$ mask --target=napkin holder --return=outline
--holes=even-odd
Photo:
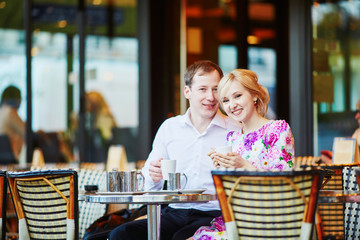
[[[359,147],[356,139],[355,138],[343,137],[336,137],[334,138],[333,147],[333,164],[351,164],[360,163]]]

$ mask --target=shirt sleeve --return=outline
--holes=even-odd
[[[153,142],[152,149],[148,157],[142,170],[142,172],[145,178],[145,190],[159,190],[161,189],[163,184],[163,180],[160,181],[156,183],[152,180],[149,174],[150,161],[151,162],[157,160],[161,158],[166,159],[168,159],[168,156],[166,148],[166,127],[167,125],[165,121],[160,127],[155,137]]]
[[[274,147],[277,147],[279,152],[280,152],[280,159],[279,157],[280,163],[279,163],[282,167],[282,169],[291,169],[293,165],[294,153],[295,152],[294,147],[294,140],[291,129],[289,125],[289,124],[284,121],[278,121],[280,122],[279,127],[274,132],[278,131],[279,133],[279,139],[275,145]]]

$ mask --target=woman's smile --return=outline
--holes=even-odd
[[[242,113],[243,109],[244,108],[240,108],[233,110],[232,113],[234,116],[238,116]]]

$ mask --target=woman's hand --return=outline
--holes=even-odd
[[[217,160],[216,157],[216,156],[220,154],[214,151],[216,150],[212,149],[211,150],[208,154],[208,156],[212,159],[213,163],[214,166],[216,167],[220,167],[220,165]]]
[[[256,169],[252,164],[244,159],[239,155],[235,152],[230,152],[232,153],[222,154],[218,154],[220,153],[213,154],[213,158],[214,156],[213,162],[215,162],[215,161],[221,166],[227,168],[242,168],[250,170],[252,169]]]
[[[149,175],[153,181],[153,182],[157,183],[158,182],[163,178],[162,173],[161,166],[161,162],[162,158],[159,159],[151,162],[150,161],[149,171]]]

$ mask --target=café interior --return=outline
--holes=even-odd
[[[35,157],[39,167],[49,164],[70,164],[74,169],[86,163],[105,165],[103,169],[122,168],[140,168],[151,150],[152,142],[161,123],[167,118],[185,113],[188,104],[183,94],[183,74],[187,66],[198,60],[208,59],[218,64],[225,74],[236,68],[250,69],[258,74],[259,82],[267,88],[271,98],[267,118],[282,119],[288,121],[294,136],[296,156],[319,158],[323,150],[332,151],[335,137],[350,137],[359,126],[355,119],[357,103],[360,96],[360,0],[351,0],[161,0],[0,0],[0,94],[9,86],[15,86],[21,91],[21,102],[18,113],[25,125],[24,146],[19,154],[0,162],[5,170],[10,169],[5,166],[17,163],[19,170],[33,167]],[[120,163],[108,163],[113,154],[126,158],[126,167]],[[0,155],[6,157],[11,150],[7,142],[1,142]],[[96,119],[98,113],[104,114],[103,119]]]

